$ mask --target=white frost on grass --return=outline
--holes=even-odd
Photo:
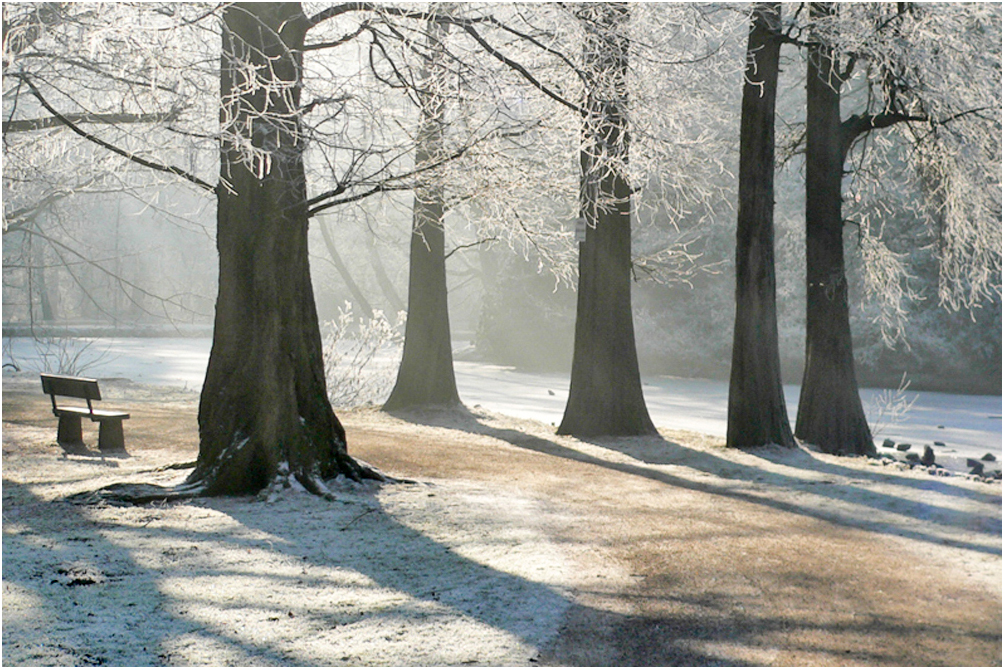
[[[510,491],[501,493],[462,483],[362,485],[339,479],[327,484],[338,499],[334,502],[288,489],[270,505],[250,498],[225,498],[140,507],[74,507],[52,499],[67,492],[67,485],[38,481],[6,486],[4,506],[3,655],[4,665],[398,665],[403,658],[416,665],[525,665],[553,635],[567,606],[568,561],[541,529],[541,504]],[[149,466],[139,456],[110,471],[98,464],[66,463],[79,471],[68,486],[89,488],[129,474],[150,479]],[[71,585],[56,578],[70,562],[87,563],[94,579]],[[11,476],[31,480],[26,458]]]

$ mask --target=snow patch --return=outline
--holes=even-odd
[[[377,489],[338,478],[329,485],[339,496],[335,502],[313,495],[282,495],[266,506],[252,498],[223,498],[135,508],[97,507],[52,509],[52,503],[19,509],[20,524],[4,524],[4,665],[46,664],[83,665],[93,657],[108,665],[400,665],[403,658],[416,665],[526,665],[555,634],[568,605],[569,560],[540,529],[538,503],[515,492],[498,493],[479,486],[453,482],[430,485],[385,484]],[[5,457],[5,475],[21,482],[16,487],[36,498],[51,499],[55,492],[48,482],[53,467],[75,469],[74,463],[15,464]],[[89,478],[74,478],[72,486],[89,488],[129,472],[94,469]],[[128,463],[141,477],[149,464]],[[55,512],[65,517],[57,524],[44,519]]]

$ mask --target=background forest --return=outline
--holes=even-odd
[[[21,78],[4,77],[4,151],[3,334],[209,334],[217,287],[214,200],[174,180],[123,164],[62,127],[19,129],[11,119],[31,117]],[[640,118],[647,124],[676,134],[675,154],[660,155],[674,185],[672,195],[652,170],[642,178],[633,225],[635,327],[642,373],[728,379],[732,336],[739,111],[747,20],[745,7],[702,5],[659,19],[674,27],[669,64],[635,63],[641,73],[666,86],[655,94],[637,81]],[[445,175],[453,203],[445,217],[450,319],[456,354],[531,370],[568,371],[571,363],[575,309],[575,200],[562,191],[575,168],[573,154],[545,151],[554,138],[525,144],[532,167],[518,168],[489,151],[460,159]],[[870,144],[871,164],[846,181],[846,244],[857,367],[860,385],[897,387],[905,373],[913,389],[992,394],[1001,393],[1001,252],[988,284],[998,288],[955,310],[940,300],[939,231],[917,213],[926,187],[906,166],[906,136],[890,134]],[[413,196],[407,191],[393,191],[328,210],[313,220],[310,233],[311,264],[318,314],[323,322],[334,321],[349,304],[355,317],[379,310],[392,325],[406,305]],[[804,50],[784,47],[776,126],[780,139],[775,215],[780,351],[784,381],[800,382],[805,345],[805,282],[802,153],[796,142],[805,113]],[[155,58],[154,47],[129,44],[138,64],[122,66],[121,77],[142,72],[184,91],[169,112],[185,123],[170,119],[152,129],[128,124],[103,126],[127,144],[163,132],[162,154],[195,174],[214,170],[213,87],[201,74],[213,64],[210,49],[169,64]],[[32,48],[67,54],[54,17],[71,18],[86,46],[78,56],[104,68],[119,54],[110,10],[41,3],[35,6],[43,34]],[[362,132],[402,146],[415,113],[404,90],[377,90],[362,70],[341,84],[372,110],[395,111],[366,118]],[[509,112],[544,136],[559,129],[527,92],[507,83]],[[340,56],[319,56],[308,83],[333,100],[326,74],[340,67]],[[66,66],[49,64],[34,73],[35,79],[58,88]],[[336,148],[338,133],[323,114],[314,119],[316,133]],[[313,174],[330,169],[331,154],[320,148],[307,159]],[[842,103],[853,112],[865,87],[851,80]],[[102,95],[101,87],[79,79],[79,100]],[[114,11],[143,25],[143,10],[123,4]],[[479,114],[463,112],[455,107],[458,125],[476,126]],[[890,273],[885,297],[874,291],[884,266]],[[5,4],[5,75],[15,62],[7,51],[8,8]],[[18,60],[17,67],[38,67],[30,58]],[[657,99],[668,107],[642,107]]]

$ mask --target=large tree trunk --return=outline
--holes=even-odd
[[[239,3],[225,9],[221,79],[223,133],[217,231],[220,271],[213,343],[199,410],[200,449],[196,468],[188,482],[206,495],[254,493],[280,478],[294,477],[313,492],[325,493],[322,480],[341,473],[357,478],[370,472],[349,458],[344,431],[327,398],[320,334],[308,264],[308,223],[299,108],[302,47],[307,26],[299,3]],[[249,72],[256,73],[257,81],[248,81]]]
[[[806,211],[807,278],[806,359],[795,433],[800,439],[817,445],[830,454],[867,454],[875,451],[856,382],[849,316],[848,289],[845,275],[841,186],[844,160],[844,143],[840,113],[840,79],[832,50],[823,44],[813,44],[809,50],[807,77]],[[811,6],[811,15],[822,16],[833,13],[834,9],[828,2]]]
[[[745,76],[741,115],[736,262],[736,305],[728,413],[727,446],[743,448],[774,444],[790,447],[795,446],[783,394],[778,344],[775,279],[773,212],[774,208],[774,122],[780,51],[780,3],[758,3],[755,7],[747,51],[748,64]]]
[[[451,406],[460,404],[454,373],[448,309],[445,254],[444,213],[444,186],[434,175],[432,179],[420,181],[415,190],[413,210],[413,225],[410,245],[408,307],[403,353],[395,386],[384,406],[385,411],[424,406]],[[435,164],[443,155],[445,63],[440,62],[441,46],[447,27],[431,19],[428,24],[428,45],[433,55],[422,78],[427,83],[419,93],[421,104],[421,117],[415,156],[415,166]]]
[[[627,89],[628,41],[623,31],[630,14],[625,3],[598,3],[579,10],[588,37],[584,48],[585,69],[590,77],[581,161],[581,214],[587,221],[586,238],[580,247],[577,313],[569,398],[558,433],[584,436],[652,434],[656,432],[645,405],[638,364],[631,307],[631,191],[627,176],[629,150]]]

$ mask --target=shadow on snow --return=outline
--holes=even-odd
[[[175,503],[219,511],[240,525],[227,531],[94,521],[85,506],[39,499],[28,486],[4,480],[5,522],[22,526],[17,533],[4,533],[4,588],[21,588],[33,597],[32,615],[24,618],[4,611],[4,661],[37,665],[171,665],[184,664],[357,665],[368,660],[337,651],[340,631],[366,620],[381,619],[377,645],[404,625],[434,624],[446,609],[546,650],[543,658],[527,658],[523,662],[569,663],[597,645],[593,638],[586,647],[555,643],[557,622],[583,616],[604,628],[596,634],[611,636],[627,627],[644,634],[624,649],[614,648],[604,664],[736,665],[736,661],[691,651],[665,638],[666,623],[580,606],[554,588],[482,565],[402,524],[372,499],[372,511],[333,531],[328,510],[344,504],[302,494],[310,500],[284,511],[281,498],[267,518],[255,509],[267,504],[251,498],[215,498]],[[321,655],[293,640],[292,649],[240,634],[239,618],[246,615],[277,622],[290,618],[306,618],[324,643]],[[373,588],[389,590],[391,606],[371,609],[345,599],[337,582],[324,575],[333,568],[352,571],[373,581]],[[257,567],[252,557],[239,566],[206,563],[198,547],[209,543],[251,553],[266,551],[295,568],[279,575]],[[227,603],[226,579],[264,580],[257,601]],[[300,589],[333,605],[314,609],[295,598],[273,603],[266,597],[279,581],[285,591]],[[672,628],[705,638],[729,633],[683,617]],[[144,567],[134,551],[158,550],[178,560],[162,568]],[[181,598],[164,584],[179,580],[198,580],[210,586]],[[436,655],[421,658],[421,651],[410,649],[387,659],[392,665],[436,662]],[[73,583],[58,578],[70,566],[92,566],[92,578]],[[227,621],[214,624],[198,615],[206,606],[232,611]],[[9,559],[19,544],[32,550],[32,565],[16,565]],[[433,585],[420,574],[440,571],[461,576]],[[383,540],[392,535],[405,538],[407,553]],[[659,645],[640,645],[647,632],[662,635]],[[334,538],[330,546],[319,546],[314,540],[321,532]],[[527,617],[513,617],[513,608],[525,607]],[[149,509],[156,519],[158,506],[141,506],[128,509]],[[477,656],[459,662],[489,663]],[[48,507],[46,517],[34,512]]]
[[[907,506],[907,499],[867,489],[869,483],[890,483],[928,493],[964,498],[976,504],[1001,505],[1001,495],[980,492],[953,485],[952,478],[912,478],[899,476],[882,467],[870,472],[829,463],[802,449],[765,448],[746,452],[772,463],[778,463],[807,472],[806,477],[778,473],[725,459],[709,451],[692,449],[657,435],[628,438],[579,438],[584,442],[623,453],[645,464],[616,462],[591,455],[549,439],[516,430],[492,426],[466,407],[444,411],[401,412],[394,415],[406,421],[440,427],[456,427],[459,420],[464,431],[495,438],[520,448],[645,478],[668,485],[726,497],[847,526],[998,556],[1002,555],[1001,541],[1002,523],[999,518],[948,508],[932,503],[913,503],[910,511],[890,512],[890,506]],[[895,522],[851,516],[836,507],[830,510],[762,496],[752,489],[742,490],[718,483],[694,481],[648,465],[674,465],[679,464],[727,480],[786,490],[800,490],[837,501],[851,502],[864,507],[951,528],[968,528],[987,535],[988,543],[970,542],[948,538],[904,526]],[[820,475],[852,478],[850,482],[838,485]]]

